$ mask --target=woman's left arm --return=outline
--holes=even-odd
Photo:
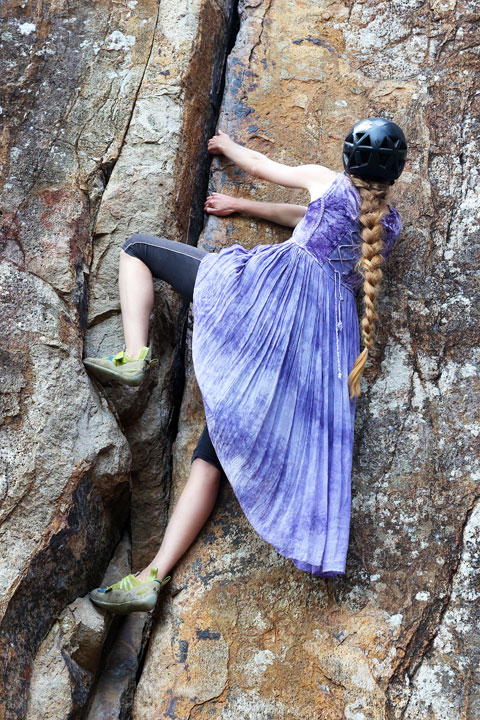
[[[221,217],[230,215],[235,212],[252,215],[258,217],[283,225],[290,227],[295,227],[305,215],[307,208],[304,206],[287,203],[275,203],[251,200],[247,198],[236,197],[225,194],[213,192],[206,200],[204,206],[204,210],[209,214],[213,214]]]

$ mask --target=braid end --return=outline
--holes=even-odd
[[[368,356],[368,348],[365,348],[358,356],[348,378],[348,384],[350,391],[350,400],[353,400],[355,396],[360,396],[360,381]]]

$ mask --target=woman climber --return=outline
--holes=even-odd
[[[381,266],[395,244],[402,226],[398,212],[387,203],[390,187],[405,168],[407,145],[402,129],[388,119],[373,117],[354,124],[343,144],[343,173],[318,165],[285,166],[236,143],[221,131],[207,142],[210,154],[221,154],[253,176],[287,187],[308,189],[312,199],[308,206],[256,202],[214,193],[205,201],[205,212],[223,217],[239,210],[295,229],[286,242],[257,246],[249,251],[237,243],[216,253],[144,233],[128,237],[120,253],[119,287],[125,342],[124,350],[107,358],[86,358],[83,363],[99,379],[139,385],[151,358],[148,342],[149,320],[154,301],[152,276],[166,281],[193,303],[192,355],[195,373],[204,403],[206,423],[192,456],[190,475],[170,519],[158,553],[144,570],[89,594],[95,603],[117,613],[153,609],[160,587],[170,579],[169,573],[191,544],[212,511],[222,474],[228,479],[248,520],[260,536],[300,569],[315,576],[334,577],[345,572],[351,509],[351,474],[355,409],[362,375],[378,318],[376,306],[382,273]],[[356,296],[362,288],[364,308],[361,326],[364,347],[361,352]]]

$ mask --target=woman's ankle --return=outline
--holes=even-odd
[[[141,345],[143,346],[138,346],[134,345],[136,346],[126,346],[125,352],[129,359],[132,360],[138,360],[142,352],[144,347],[149,347],[147,346]]]
[[[157,568],[154,562],[145,568],[136,576],[138,580],[144,582],[148,581],[150,576],[150,572],[152,568]],[[156,579],[161,580],[168,574],[165,572],[163,576],[158,571]]]
[[[142,582],[144,582],[148,581],[150,574],[151,566],[148,566],[142,570],[137,574],[136,573],[136,578]]]

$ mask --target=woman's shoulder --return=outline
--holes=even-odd
[[[395,207],[388,205],[390,212],[383,216],[382,221],[382,225],[384,226],[382,255],[387,259],[397,242],[402,228],[402,222],[399,214]]]
[[[382,218],[382,222],[388,231],[395,235],[399,234],[403,226],[402,221],[398,210],[394,207],[388,204],[389,212]]]

